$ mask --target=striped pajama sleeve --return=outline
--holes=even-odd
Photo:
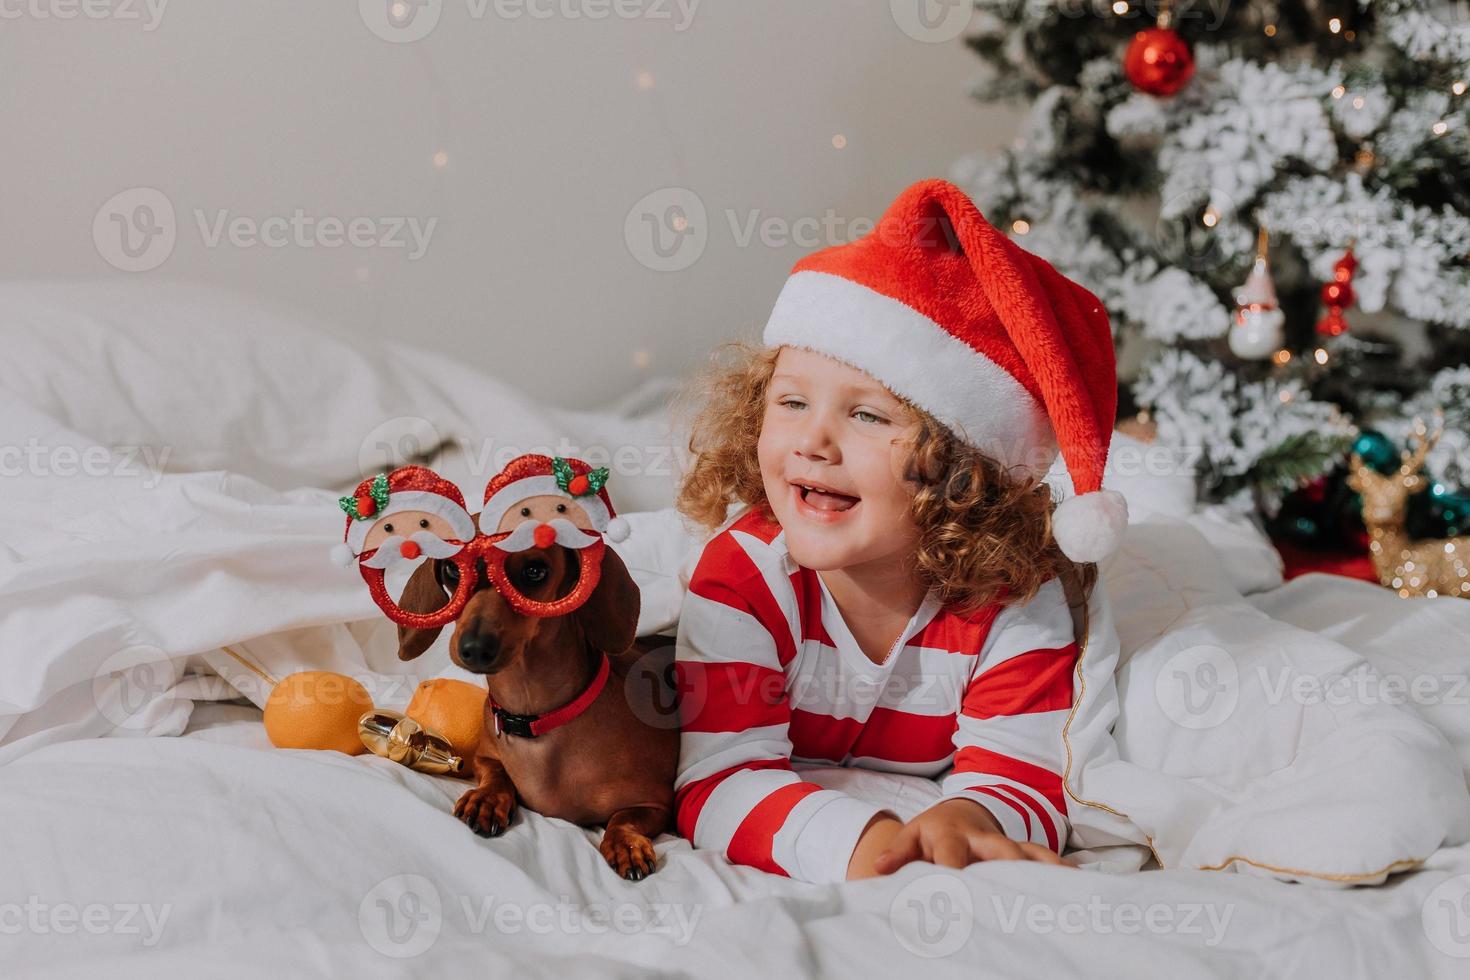
[[[681,743],[675,798],[677,830],[697,847],[720,850],[729,861],[810,882],[845,881],[848,863],[861,831],[882,808],[803,780],[792,768],[785,667],[794,658],[800,629],[793,591],[780,568],[763,567],[769,560],[759,542],[735,531],[713,539],[702,556],[681,606],[675,664],[680,701]]]
[[[1078,654],[1070,615],[1061,582],[1053,578],[1030,602],[1008,607],[997,616],[963,696],[954,736],[955,756],[953,768],[941,781],[942,800],[968,798],[987,808],[1009,839],[1041,844],[1060,854],[1068,836],[1067,807],[1062,783],[1065,755],[1062,731],[1072,706],[1073,676]]]

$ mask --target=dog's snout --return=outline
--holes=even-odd
[[[483,671],[488,669],[494,662],[500,651],[500,641],[494,633],[477,632],[475,633],[462,633],[457,640],[457,650],[460,661],[465,668],[472,671]]]

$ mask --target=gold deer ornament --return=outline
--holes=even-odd
[[[1470,535],[1444,539],[1411,540],[1405,528],[1409,496],[1424,491],[1427,482],[1420,472],[1425,459],[1443,433],[1442,416],[1431,434],[1422,419],[1416,419],[1408,448],[1401,452],[1401,467],[1388,474],[1381,474],[1366,464],[1356,452],[1352,456],[1348,485],[1363,496],[1362,518],[1370,534],[1371,560],[1382,584],[1397,591],[1400,596],[1455,596],[1470,599]]]

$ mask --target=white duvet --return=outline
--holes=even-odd
[[[401,706],[421,677],[454,673],[441,646],[406,666],[356,575],[330,566],[336,493],[407,446],[436,443],[435,462],[477,501],[495,447],[626,446],[640,463],[609,484],[619,510],[640,511],[623,552],[645,592],[641,633],[671,631],[693,538],[668,509],[677,461],[660,414],[542,412],[531,399],[441,359],[392,349],[369,352],[206,292],[166,297],[105,289],[0,287],[0,487],[0,959],[29,975],[245,975],[528,968],[533,974],[841,970],[984,967],[1004,975],[1461,975],[1470,957],[1470,721],[1470,603],[1449,599],[1404,601],[1373,587],[1315,575],[1280,587],[1273,553],[1251,530],[1181,505],[1177,480],[1118,476],[1138,522],[1104,572],[1070,734],[1069,804],[1082,871],[997,862],[953,873],[918,864],[889,879],[823,889],[732,866],[666,835],[661,870],[645,883],[623,883],[602,864],[588,831],[526,813],[504,838],[480,840],[448,815],[464,783],[416,774],[379,759],[271,749],[254,706],[209,703],[242,695],[259,705],[276,677],[311,666],[359,675],[382,706]],[[824,770],[811,775],[915,813],[934,787],[904,777]]]

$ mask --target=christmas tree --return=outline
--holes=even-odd
[[[1020,134],[1006,150],[961,161],[953,175],[992,222],[1097,294],[1111,313],[1125,382],[1121,413],[1145,412],[1160,441],[1196,461],[1201,496],[1271,517],[1294,487],[1343,467],[1348,453],[1370,435],[1384,441],[1392,464],[1414,420],[1443,408],[1445,431],[1425,464],[1436,493],[1449,498],[1470,488],[1470,98],[1470,4],[1459,0],[1148,0],[977,0],[969,44],[989,67],[974,94],[984,102],[1015,101],[1028,107]]]

